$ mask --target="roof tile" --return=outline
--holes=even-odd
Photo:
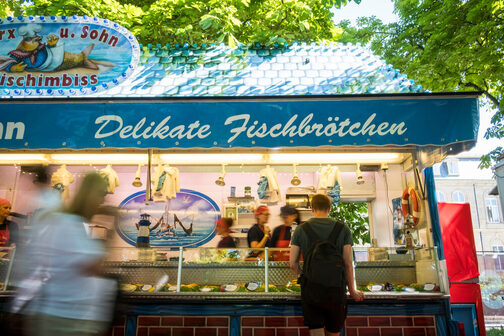
[[[346,94],[416,92],[421,92],[422,88],[375,56],[366,48],[359,46],[330,43],[329,45],[295,44],[285,47],[272,48],[260,47],[249,48],[243,47],[231,49],[225,46],[161,46],[143,46],[138,67],[132,75],[116,87],[106,90],[100,90],[92,96],[103,97],[126,96],[130,97],[149,96],[215,96],[225,95],[232,96],[315,94]],[[17,97],[23,97],[24,91],[20,90]],[[42,90],[46,96],[51,95]]]

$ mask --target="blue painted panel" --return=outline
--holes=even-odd
[[[427,167],[424,171],[425,176],[425,180],[426,190],[429,208],[434,244],[437,247],[438,257],[441,261],[445,259],[444,255],[444,251],[441,230],[438,208],[437,203],[436,190],[434,176],[432,167]]]
[[[474,304],[452,304],[453,319],[457,321],[463,322],[464,326],[465,336],[479,336],[478,324],[476,308]]]
[[[111,147],[116,148],[168,148],[293,147],[301,146],[422,145],[444,145],[464,141],[473,141],[477,138],[478,111],[476,98],[377,99],[350,100],[280,100],[172,102],[97,102],[25,103],[6,101],[0,105],[0,130],[0,148],[17,149],[54,149],[67,148],[78,149]]]
[[[126,311],[127,317],[127,325],[126,336],[134,336],[136,329],[136,320],[135,316],[144,315],[207,316],[230,316],[230,335],[235,336],[239,336],[240,328],[240,316],[302,316],[301,306],[300,302],[261,304],[241,304],[205,303],[204,302],[192,304],[141,304],[128,306]],[[437,332],[438,335],[443,335],[459,336],[458,332],[455,327],[457,323],[451,323],[448,316],[446,306],[449,302],[445,299],[437,301],[427,301],[421,302],[407,301],[403,302],[399,301],[390,302],[384,301],[378,301],[367,303],[349,304],[348,316],[393,315],[435,315]],[[134,321],[134,326],[129,322]]]

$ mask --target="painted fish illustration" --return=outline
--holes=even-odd
[[[95,70],[99,69],[98,65],[92,60],[88,58],[94,47],[92,43],[79,53],[72,53],[64,50],[64,43],[58,43],[59,37],[53,34],[47,36],[47,43],[42,43],[43,37],[37,34],[42,30],[41,25],[31,24],[19,28],[19,34],[24,37],[15,50],[11,51],[7,54],[11,57],[0,57],[0,70],[4,70],[10,72],[21,72],[27,70],[31,70],[47,72],[60,71],[80,67]]]

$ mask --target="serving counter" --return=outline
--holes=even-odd
[[[286,261],[275,261],[275,252],[281,252],[287,249],[237,249],[191,248],[174,250],[122,248],[112,250],[106,264],[108,271],[120,278],[126,317],[114,328],[118,334],[125,330],[125,335],[183,334],[208,335],[275,335],[304,335],[308,331],[302,326],[300,290],[296,277]],[[346,335],[357,335],[357,332],[379,335],[380,329],[387,335],[401,334],[444,335],[450,323],[448,299],[444,286],[438,279],[439,273],[434,249],[413,249],[399,255],[395,248],[386,249],[387,261],[382,254],[378,261],[372,248],[354,248],[356,281],[358,288],[365,291],[366,299],[362,302],[349,301],[349,316],[346,326]],[[259,252],[260,257],[249,257]]]

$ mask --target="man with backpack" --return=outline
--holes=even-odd
[[[352,237],[349,228],[344,224],[328,218],[331,205],[330,199],[326,195],[318,194],[312,198],[311,205],[313,217],[295,230],[291,243],[290,266],[293,271],[300,275],[299,282],[301,286],[302,307],[304,318],[304,324],[309,327],[311,336],[322,336],[326,335],[339,336],[347,315],[346,292],[347,285],[352,299],[359,301],[364,299],[363,293],[355,289],[354,278],[354,272],[352,260]],[[304,258],[303,269],[300,268],[299,261],[300,252]]]

